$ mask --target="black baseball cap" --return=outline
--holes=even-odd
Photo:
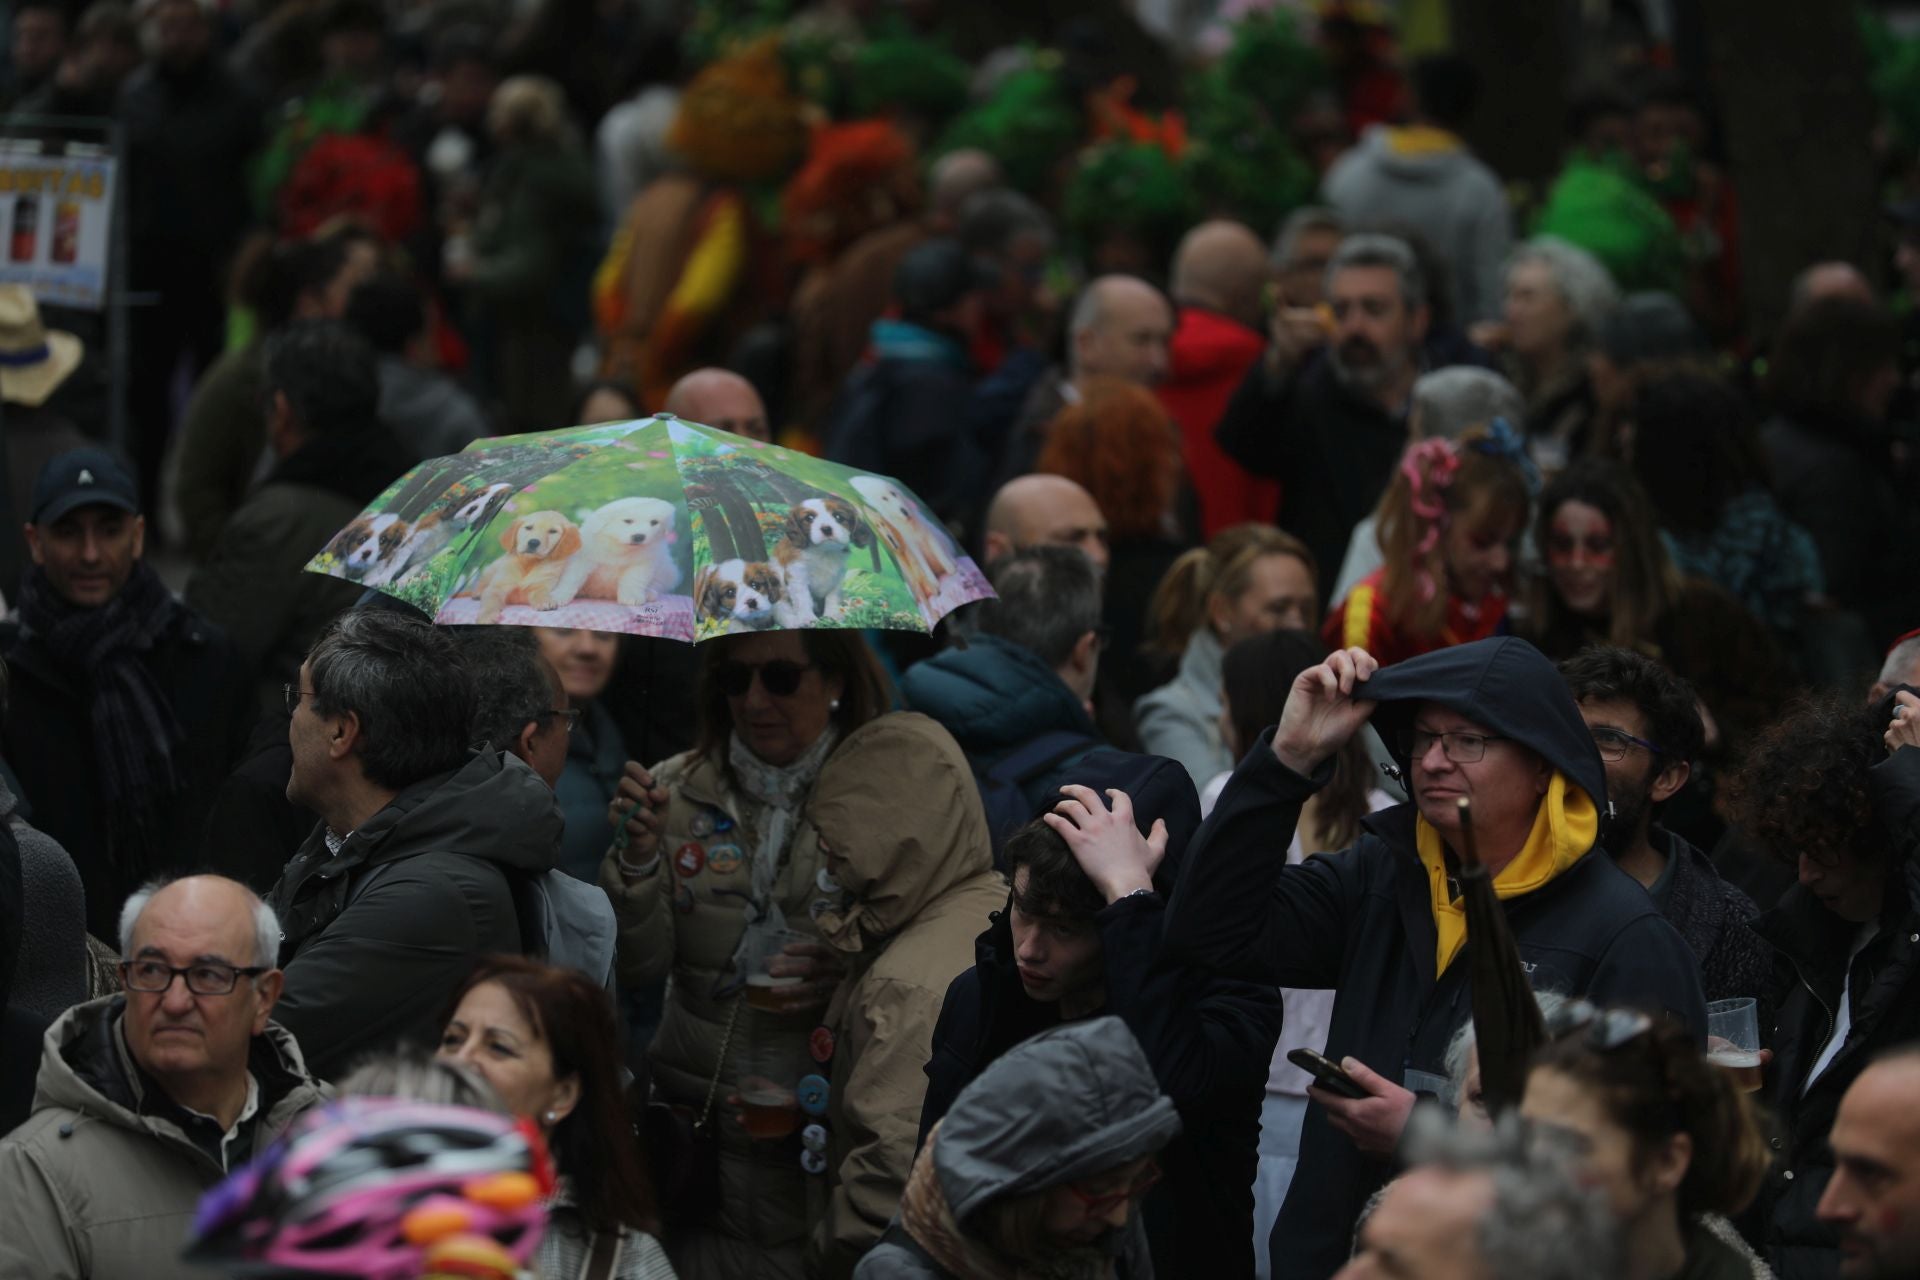
[[[78,508],[91,505],[106,506],[137,514],[140,510],[137,486],[130,472],[111,454],[96,448],[80,448],[58,455],[43,466],[34,485],[30,521],[37,525],[49,524]]]

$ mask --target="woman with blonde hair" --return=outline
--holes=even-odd
[[[1385,666],[1434,650],[1504,633],[1517,544],[1529,515],[1528,462],[1517,432],[1502,419],[1492,424],[1470,430],[1456,440],[1427,438],[1408,447],[1377,511],[1376,524],[1383,565],[1361,580],[1328,617],[1322,636],[1332,648],[1363,647]]]
[[[1189,550],[1175,561],[1157,587],[1148,610],[1149,642],[1158,653],[1179,659],[1174,678],[1137,701],[1133,711],[1144,751],[1179,761],[1199,784],[1234,765],[1222,727],[1222,664],[1225,651],[1243,639],[1279,629],[1316,630],[1319,615],[1317,569],[1310,552],[1300,540],[1272,526],[1249,523],[1223,529],[1206,547]]]

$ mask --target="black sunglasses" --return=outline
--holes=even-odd
[[[722,693],[728,697],[742,697],[748,693],[757,674],[762,687],[770,696],[785,697],[795,693],[805,672],[814,668],[812,663],[797,663],[786,660],[774,660],[758,665],[730,661],[721,663],[715,670],[715,679]]]

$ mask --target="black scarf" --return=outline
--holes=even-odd
[[[26,636],[88,696],[94,757],[105,794],[114,863],[134,876],[144,874],[161,843],[161,808],[176,786],[175,756],[185,741],[184,731],[143,658],[174,628],[182,610],[157,574],[143,561],[137,561],[125,585],[106,605],[90,608],[77,607],[58,595],[38,565],[29,571],[22,586],[19,615]]]

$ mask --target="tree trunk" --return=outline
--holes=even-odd
[[[1773,333],[1785,312],[1792,277],[1807,265],[1820,260],[1847,260],[1874,277],[1878,204],[1870,141],[1878,117],[1868,89],[1865,53],[1856,27],[1856,5],[1832,0],[1699,0],[1715,94],[1724,123],[1731,180],[1739,201],[1744,309],[1750,334]]]

